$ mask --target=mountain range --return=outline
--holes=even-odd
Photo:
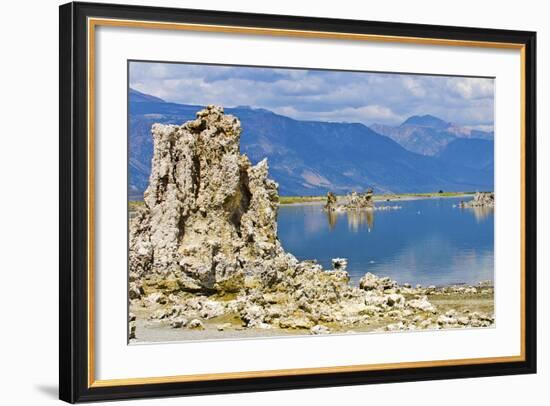
[[[378,126],[368,127],[362,124],[296,120],[267,110],[241,106],[233,108],[225,108],[225,112],[237,116],[242,123],[241,150],[255,163],[267,157],[270,169],[270,176],[279,183],[280,195],[321,195],[330,190],[340,195],[354,190],[361,191],[371,187],[378,193],[404,193],[408,192],[493,190],[493,140],[485,133],[478,137],[471,135],[444,135],[449,142],[432,150],[426,145],[429,154],[411,150],[388,135],[376,130]],[[171,103],[130,88],[129,98],[129,199],[140,200],[148,183],[153,147],[150,131],[153,123],[175,124],[179,125],[194,118],[202,106]],[[426,133],[434,134],[432,138],[426,137],[426,143],[435,138],[435,134],[452,132],[456,126],[450,125],[444,126],[443,121],[431,116],[414,116],[398,127],[411,127],[427,129]]]
[[[394,140],[407,150],[424,155],[435,156],[441,153],[452,142],[459,139],[480,139],[493,141],[495,133],[472,129],[447,122],[431,115],[411,116],[398,126],[391,126],[379,124],[374,124],[369,127],[374,131],[386,136]]]

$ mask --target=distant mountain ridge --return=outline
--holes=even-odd
[[[394,140],[407,150],[424,155],[435,156],[439,154],[452,142],[457,139],[476,139],[493,140],[495,133],[472,129],[447,122],[437,117],[431,115],[411,116],[398,126],[391,126],[379,124],[374,124],[370,126],[371,129]]]
[[[135,103],[145,102],[143,103],[152,102],[157,102],[162,103],[166,102],[162,99],[155,96],[149,95],[138,91],[134,89],[130,88],[129,91],[130,102]]]
[[[427,114],[428,115],[417,116],[412,116],[405,120],[400,126],[414,126],[425,127],[442,130],[447,128],[451,126],[451,124],[437,117]]]
[[[242,124],[241,149],[255,163],[267,156],[270,169],[270,176],[278,182],[281,195],[319,195],[327,192],[346,193],[354,190],[361,191],[372,186],[377,193],[388,192],[399,192],[486,190],[493,190],[493,166],[480,168],[460,163],[460,156],[464,148],[458,148],[443,160],[438,155],[426,156],[409,151],[390,138],[381,134],[362,124],[356,123],[341,123],[295,120],[264,109],[256,109],[243,106],[234,108],[226,108],[225,111],[238,117]],[[129,195],[132,200],[141,199],[148,182],[153,148],[150,130],[153,123],[175,124],[179,125],[194,118],[202,106],[188,105],[166,102],[161,99],[131,89],[129,93]]]

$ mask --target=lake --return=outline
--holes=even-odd
[[[452,206],[467,198],[438,198],[391,202],[377,202],[378,205],[398,205],[403,208],[399,210],[330,213],[324,211],[321,204],[281,205],[278,214],[278,234],[284,248],[301,260],[315,259],[326,269],[331,269],[331,258],[342,257],[348,259],[348,271],[355,284],[367,271],[380,276],[388,276],[400,283],[406,283],[437,286],[462,283],[473,284],[483,280],[493,281],[494,269],[494,215],[492,209],[461,209]]]

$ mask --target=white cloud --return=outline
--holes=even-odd
[[[491,132],[494,131],[494,126],[492,125],[485,125],[479,124],[481,125],[469,126],[465,126],[465,128],[472,130],[478,130],[487,132]]]
[[[449,89],[465,99],[471,99],[492,97],[494,92],[494,82],[492,79],[470,78],[453,78],[447,81],[447,85]]]
[[[384,106],[376,105],[369,105],[355,108],[349,107],[327,111],[317,111],[311,112],[298,110],[292,106],[285,106],[274,109],[276,113],[297,119],[329,121],[346,122],[357,122],[367,124],[375,122],[387,123],[394,122],[400,122],[407,118],[398,115],[389,108]]]
[[[426,95],[426,91],[424,87],[422,86],[421,81],[414,78],[410,76],[403,76],[403,84],[404,86],[413,96],[418,97],[423,97]]]
[[[268,109],[298,119],[361,122],[369,125],[376,122],[395,125],[414,114],[431,114],[460,125],[477,126],[492,126],[494,111],[494,81],[490,79],[379,73],[236,67],[208,65],[147,63],[131,63],[130,70],[130,85],[140,91],[174,102],[199,105],[218,104],[228,107],[243,105]]]

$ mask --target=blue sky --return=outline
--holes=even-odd
[[[431,114],[459,125],[485,130],[492,130],[494,122],[494,79],[360,72],[328,71],[274,68],[238,67],[207,65],[164,63],[130,62],[130,86],[135,89],[171,102],[200,105],[215,104],[230,107],[245,105],[257,108],[264,108],[296,119],[347,122],[359,122],[369,125],[375,123],[396,125],[413,115]]]

